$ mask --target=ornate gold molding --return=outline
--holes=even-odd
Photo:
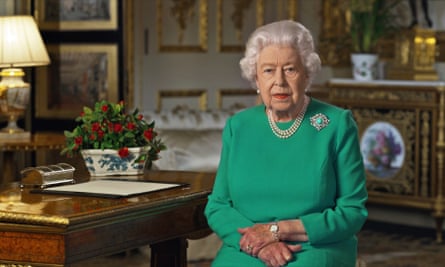
[[[167,98],[182,98],[180,99],[189,98],[198,98],[198,101],[199,109],[203,111],[207,110],[207,105],[208,107],[207,100],[207,90],[201,89],[193,89],[189,90],[159,90],[157,93],[157,111],[161,111],[163,107],[163,106],[162,102]]]
[[[194,0],[190,1],[184,0],[171,0],[167,1],[163,0],[157,0],[157,24],[158,48],[160,52],[206,52],[208,48],[207,44],[208,40],[207,27],[208,29],[208,0]],[[163,28],[171,26],[171,24],[175,24],[179,30],[177,32],[178,38],[174,43],[166,44],[164,38],[166,29]],[[191,32],[196,31],[199,39],[197,44],[185,44],[185,36],[190,31]],[[192,24],[197,24],[199,29],[191,29],[190,28]],[[170,4],[168,11],[163,9]],[[190,23],[190,20],[195,20],[195,23]],[[169,32],[173,31],[170,27]],[[196,15],[198,18],[194,19]]]
[[[69,224],[69,219],[63,217],[53,216],[32,215],[26,214],[8,212],[4,212],[0,211],[0,220],[4,222],[18,223],[22,223],[42,225],[54,225],[65,226]]]

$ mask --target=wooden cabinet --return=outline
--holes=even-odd
[[[328,90],[324,96],[328,102],[351,110],[357,122],[359,130],[360,143],[367,174],[367,184],[369,195],[369,203],[418,209],[430,212],[436,223],[437,241],[442,242],[442,225],[445,214],[444,189],[445,143],[445,82],[393,81],[382,81],[362,82],[346,79],[334,79],[328,82]]]

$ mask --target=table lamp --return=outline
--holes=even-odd
[[[0,111],[8,117],[8,125],[4,128],[0,130],[0,141],[16,140],[28,140],[31,134],[22,129],[17,126],[17,119],[23,115],[29,102],[30,94],[30,85],[23,80],[25,74],[21,67],[41,66],[48,65],[50,61],[46,48],[34,19],[32,16],[0,16],[0,68],[3,68],[0,73],[1,78],[0,85]]]

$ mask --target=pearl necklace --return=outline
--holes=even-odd
[[[272,117],[272,111],[268,109],[268,121],[273,133],[278,137],[282,139],[286,139],[292,136],[298,129],[300,125],[303,120],[308,104],[309,100],[307,96],[305,96],[304,101],[302,108],[302,109],[293,123],[289,128],[285,130],[281,130],[276,124],[273,118]]]

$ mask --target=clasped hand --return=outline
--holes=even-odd
[[[278,267],[287,264],[293,257],[293,253],[301,249],[301,245],[291,245],[281,241],[276,241],[269,229],[269,224],[256,224],[251,227],[241,228],[237,230],[242,236],[240,240],[240,248],[246,253],[252,256],[257,257],[270,267]]]

